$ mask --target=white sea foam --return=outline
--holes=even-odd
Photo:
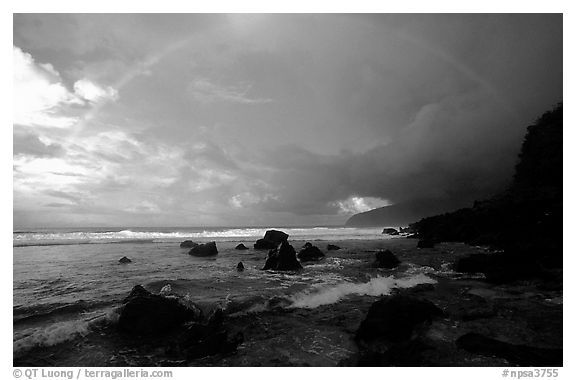
[[[15,335],[13,343],[13,350],[14,354],[18,354],[35,347],[44,347],[51,346],[71,340],[81,336],[87,335],[94,326],[104,323],[116,323],[118,316],[116,309],[109,309],[95,314],[85,314],[83,319],[77,319],[55,323],[45,326],[27,329]]]
[[[319,306],[330,304],[338,302],[345,297],[351,295],[362,295],[375,296],[388,295],[394,288],[409,288],[421,284],[433,284],[437,281],[423,274],[418,274],[414,276],[398,279],[393,276],[387,277],[377,277],[372,279],[366,283],[355,283],[347,282],[341,283],[335,286],[323,287],[311,291],[307,291],[296,294],[291,297],[293,302],[290,307],[297,308],[315,308]]]
[[[106,243],[139,240],[161,242],[170,242],[188,239],[216,239],[222,241],[231,241],[248,238],[253,239],[261,238],[269,228],[230,228],[228,229],[210,229],[190,231],[181,230],[169,231],[139,231],[127,230],[103,232],[99,231],[41,232],[22,232],[13,234],[13,245],[41,244]],[[381,235],[381,228],[356,228],[334,227],[316,227],[312,228],[281,228],[293,239],[308,240],[341,240],[372,239],[377,238],[382,239],[391,238],[387,235]]]

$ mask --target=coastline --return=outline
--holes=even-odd
[[[452,262],[471,253],[487,253],[487,248],[469,246],[458,243],[441,243],[432,248],[418,249],[416,239],[395,238],[385,240],[346,240],[328,242],[343,247],[338,251],[325,251],[326,241],[316,242],[329,257],[338,258],[341,265],[338,269],[344,276],[365,282],[377,277],[401,276],[407,272],[421,273],[435,280],[435,284],[420,285],[404,289],[393,289],[391,294],[405,295],[430,301],[444,312],[444,316],[419,328],[419,338],[428,348],[413,356],[404,355],[405,361],[393,365],[426,366],[517,366],[513,359],[486,353],[474,353],[458,347],[456,343],[458,338],[470,332],[480,333],[490,338],[516,345],[555,350],[562,348],[562,282],[560,269],[556,281],[541,282],[527,281],[498,285],[488,283],[479,276],[459,274],[449,270]],[[213,355],[190,360],[171,353],[165,344],[171,337],[155,338],[146,342],[116,333],[115,325],[108,322],[96,327],[76,340],[30,350],[25,355],[14,358],[14,366],[39,366],[48,364],[62,366],[335,366],[359,366],[360,349],[354,337],[369,308],[381,297],[357,294],[351,292],[332,302],[312,307],[290,307],[280,299],[276,304],[268,302],[266,308],[248,313],[229,308],[225,313],[225,326],[233,333],[241,332],[244,340],[233,353]],[[382,249],[389,249],[402,261],[398,268],[390,270],[370,268],[375,252]],[[303,274],[314,276],[314,266],[322,265],[323,261],[305,264]],[[162,284],[144,285],[153,293],[159,292]],[[258,251],[263,265],[267,251]],[[303,245],[304,241],[289,241],[296,247]]]

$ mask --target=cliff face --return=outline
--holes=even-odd
[[[547,265],[562,265],[562,132],[563,126],[562,105],[558,105],[554,110],[547,112],[539,118],[535,124],[530,126],[524,140],[512,184],[505,192],[485,201],[476,202],[472,208],[461,209],[451,213],[425,218],[412,225],[421,237],[438,241],[461,241],[472,244],[484,244],[503,250],[510,255],[530,256]]]
[[[421,200],[413,202],[397,204],[376,209],[354,215],[347,220],[346,226],[353,227],[364,227],[375,226],[380,227],[405,226],[419,219],[450,210],[451,206],[446,202],[435,200]]]

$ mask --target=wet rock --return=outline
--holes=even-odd
[[[455,341],[458,348],[463,349],[469,352],[479,354],[485,356],[493,356],[503,358],[511,363],[523,366],[563,366],[563,353],[562,349],[557,349],[543,348],[512,344],[491,338],[475,333],[469,333],[462,336]]]
[[[237,266],[237,271],[239,272],[244,271],[245,267],[244,269],[244,266],[242,262],[239,262]]]
[[[436,243],[432,240],[426,239],[420,239],[417,244],[417,248],[434,248],[435,244]]]
[[[132,260],[128,258],[126,256],[122,257],[119,261],[119,263],[125,264],[133,262],[132,261]]]
[[[280,243],[287,241],[289,235],[281,231],[275,230],[267,230],[263,239],[258,239],[254,245],[254,249],[273,249],[277,248]]]
[[[472,254],[457,260],[454,264],[454,270],[463,273],[483,273],[486,277],[486,281],[494,283],[503,283],[512,282],[518,280],[538,278],[546,279],[546,273],[538,262],[530,257],[524,257],[520,255],[502,254],[503,253],[485,254],[481,253],[479,254]]]
[[[339,250],[342,248],[336,245],[330,244],[329,245],[328,243],[327,248],[328,251],[333,250]]]
[[[243,244],[243,243],[238,244],[235,248],[237,250],[246,250],[250,249]]]
[[[399,231],[393,228],[384,228],[382,232],[382,234],[391,235],[399,235]]]
[[[189,251],[190,256],[191,255],[200,257],[213,256],[218,254],[218,251],[215,242],[208,242],[210,243],[201,244],[193,248]]]
[[[302,248],[308,248],[313,246],[312,243],[308,242],[306,242],[303,246]]]
[[[376,268],[380,268],[391,269],[396,268],[400,264],[400,260],[389,250],[385,250],[383,251],[378,251],[375,256],[375,260],[372,264],[372,267]]]
[[[410,366],[420,365],[423,359],[422,353],[432,348],[424,342],[423,328],[434,319],[443,315],[443,312],[432,303],[428,301],[404,295],[399,294],[383,298],[373,303],[356,333],[355,339],[359,347],[359,352],[355,360],[351,364],[362,366],[383,366],[387,365]]]
[[[302,262],[315,261],[317,261],[321,259],[325,256],[323,252],[317,247],[310,244],[310,246],[305,246],[297,255],[298,259]]]
[[[199,245],[199,244],[194,242],[190,240],[187,240],[181,243],[180,242],[180,247],[183,248],[193,248]]]
[[[224,325],[224,318],[222,310],[218,309],[209,319],[207,323],[192,322],[187,324],[184,329],[179,335],[176,345],[176,353],[189,359],[201,358],[218,354],[226,354],[234,352],[239,344],[243,343],[244,337],[240,331],[232,335]]]
[[[254,249],[260,250],[269,249],[273,249],[277,248],[277,243],[263,239],[258,239],[254,245]]]
[[[152,294],[140,285],[136,285],[132,290],[123,303],[118,322],[118,326],[121,331],[138,335],[153,335],[165,332],[176,328],[180,326],[185,322],[200,319],[202,314],[200,309],[187,307],[182,304],[175,298],[170,298]]]
[[[373,303],[370,308],[366,317],[362,322],[356,334],[356,341],[363,343],[368,343],[378,340],[383,340],[389,342],[398,342],[410,339],[415,328],[419,325],[430,321],[435,318],[442,316],[443,312],[431,302],[408,296],[400,295],[389,296]]]
[[[285,271],[298,270],[303,268],[297,259],[295,251],[293,247],[287,242],[283,242],[278,248],[269,251],[267,259],[263,270],[272,270]]]

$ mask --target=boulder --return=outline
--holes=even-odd
[[[210,243],[200,244],[190,250],[189,253],[191,255],[200,257],[213,256],[218,254],[218,251],[215,242],[208,242]]]
[[[434,241],[427,239],[420,239],[417,244],[417,248],[434,248],[435,243],[434,242]]]
[[[140,285],[136,285],[123,302],[118,322],[118,326],[121,331],[138,335],[153,335],[166,332],[180,326],[185,322],[195,320],[199,320],[203,313],[197,308],[190,308],[182,304],[175,298],[152,294]]]
[[[272,241],[276,243],[281,243],[287,241],[289,235],[281,231],[275,230],[267,230],[265,234],[264,239],[267,240]]]
[[[399,231],[393,228],[384,228],[382,232],[382,234],[393,235],[399,235]]]
[[[122,257],[119,261],[119,263],[125,264],[133,262],[132,261],[132,260],[128,258],[126,256]]]
[[[295,250],[287,241],[282,243],[278,248],[269,251],[267,259],[263,270],[268,270],[289,271],[302,269],[302,267],[298,260],[297,261]]]
[[[181,243],[180,242],[180,247],[183,248],[193,248],[199,245],[199,244],[194,242],[190,240],[187,240]]]
[[[306,242],[303,246],[302,248],[308,248],[313,246],[312,243],[308,242]]]
[[[443,315],[441,310],[429,301],[403,295],[396,295],[387,297],[373,303],[370,308],[366,317],[362,322],[356,334],[356,340],[360,343],[364,344],[379,340],[396,343],[410,339],[416,327]]]
[[[250,249],[243,244],[243,243],[238,244],[235,248],[237,250],[246,250]]]
[[[265,234],[264,238],[258,240],[254,245],[254,249],[273,249],[277,248],[280,243],[287,241],[289,235],[281,231],[275,230],[268,230]]]
[[[458,348],[463,349],[469,352],[479,354],[483,356],[493,356],[503,358],[509,362],[516,365],[528,367],[539,366],[539,367],[558,366],[563,366],[563,349],[558,349],[542,348],[513,344],[487,337],[477,333],[468,333],[456,339],[456,344]]]
[[[389,250],[382,250],[377,252],[375,256],[375,260],[372,264],[372,267],[376,268],[380,268],[391,269],[396,268],[400,264],[400,260]]]
[[[330,244],[329,245],[328,243],[327,248],[328,251],[333,250],[339,250],[342,248],[336,245]]]
[[[237,271],[239,272],[244,271],[245,267],[244,269],[244,266],[242,262],[239,262],[237,265]]]
[[[313,261],[317,261],[321,259],[325,256],[323,252],[317,247],[310,244],[310,246],[306,246],[305,248],[301,249],[299,253],[297,255],[298,259],[302,262]]]
[[[212,315],[206,323],[195,322],[186,324],[185,328],[176,338],[171,351],[179,356],[184,356],[188,359],[192,359],[221,354],[226,354],[234,352],[239,344],[243,343],[243,335],[240,331],[235,334],[231,334],[223,324],[224,318],[222,310],[218,309]]]
[[[278,245],[279,244],[272,241],[267,240],[263,239],[258,239],[254,245],[254,249],[261,250],[267,249],[268,250],[277,248]]]

